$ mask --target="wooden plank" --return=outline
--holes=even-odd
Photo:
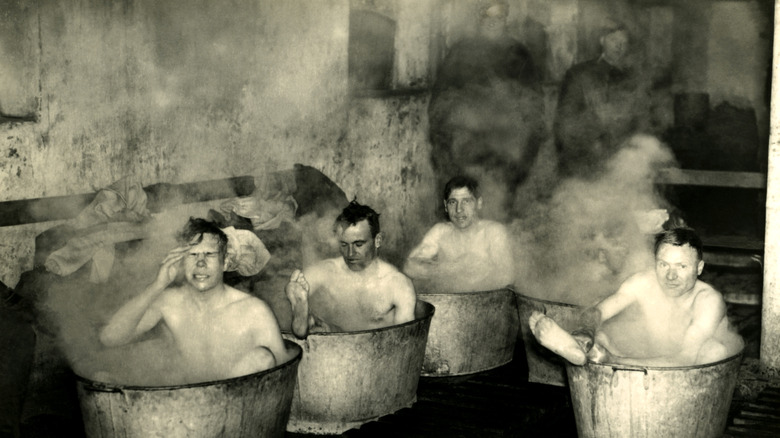
[[[659,170],[655,180],[655,184],[721,187],[753,189],[766,189],[767,174],[754,172],[715,171],[667,168]]]
[[[255,190],[254,178],[250,176],[243,176],[230,178],[179,184],[160,183],[151,185],[144,188],[148,195],[147,206],[151,212],[158,212],[169,206],[173,205],[207,201],[240,196],[247,196]],[[0,202],[0,227],[11,226],[58,220],[66,220],[77,216],[95,197],[96,193],[71,195]]]

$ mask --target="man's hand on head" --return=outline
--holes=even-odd
[[[190,245],[176,248],[170,251],[161,263],[156,280],[157,285],[162,288],[164,288],[171,284],[176,278],[181,270],[181,262],[186,255],[188,250],[190,249]]]

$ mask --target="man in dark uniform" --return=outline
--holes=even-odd
[[[649,101],[647,90],[628,65],[627,56],[629,44],[629,32],[621,25],[611,25],[604,30],[600,39],[601,53],[598,58],[577,64],[568,70],[561,86],[554,128],[559,159],[559,171],[562,176],[588,177],[597,173],[628,137],[642,130],[642,125],[649,117]]]
[[[447,180],[453,175],[467,175],[481,181],[486,192],[505,196],[494,204],[486,205],[485,217],[496,220],[505,219],[510,210],[516,188],[524,181],[540,147],[547,135],[543,118],[544,106],[536,69],[528,49],[505,32],[509,5],[504,1],[492,0],[480,8],[479,29],[477,36],[462,39],[452,46],[439,69],[429,106],[430,136],[432,147],[432,163],[438,179],[437,192],[441,193]]]

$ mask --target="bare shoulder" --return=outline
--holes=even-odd
[[[230,304],[234,309],[244,314],[248,314],[254,317],[265,319],[273,313],[270,307],[266,302],[259,298],[250,294],[238,290],[231,287],[230,294],[232,300]]]
[[[480,222],[484,230],[490,233],[499,234],[508,234],[508,228],[502,223],[492,220],[486,219],[482,219]]]
[[[378,275],[386,282],[396,286],[397,287],[404,287],[408,286],[411,287],[412,282],[408,277],[391,264],[381,259],[377,259],[378,267]]]
[[[652,287],[657,287],[657,281],[654,270],[644,270],[646,271],[641,271],[634,274],[629,277],[622,283],[617,292],[622,294],[635,295],[642,293]]]
[[[429,229],[425,235],[425,238],[430,239],[438,240],[449,233],[453,232],[454,228],[451,222],[438,222]]]
[[[318,283],[327,278],[332,277],[333,272],[338,269],[338,262],[342,259],[338,258],[331,258],[322,260],[307,267],[302,270],[303,275],[309,283],[313,282]]]
[[[171,307],[176,308],[180,308],[182,303],[186,300],[187,296],[181,288],[177,287],[169,287],[164,290],[156,299],[152,305],[160,308]]]
[[[700,280],[696,282],[695,288],[694,305],[697,308],[716,308],[725,307],[725,301],[721,293],[709,284]]]

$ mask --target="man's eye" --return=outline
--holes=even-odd
[[[354,244],[356,245],[354,246],[359,247],[361,247],[365,244],[361,242],[359,242]]]
[[[205,256],[209,258],[213,258],[217,257],[217,253],[215,252],[207,252],[209,253],[205,253]]]

